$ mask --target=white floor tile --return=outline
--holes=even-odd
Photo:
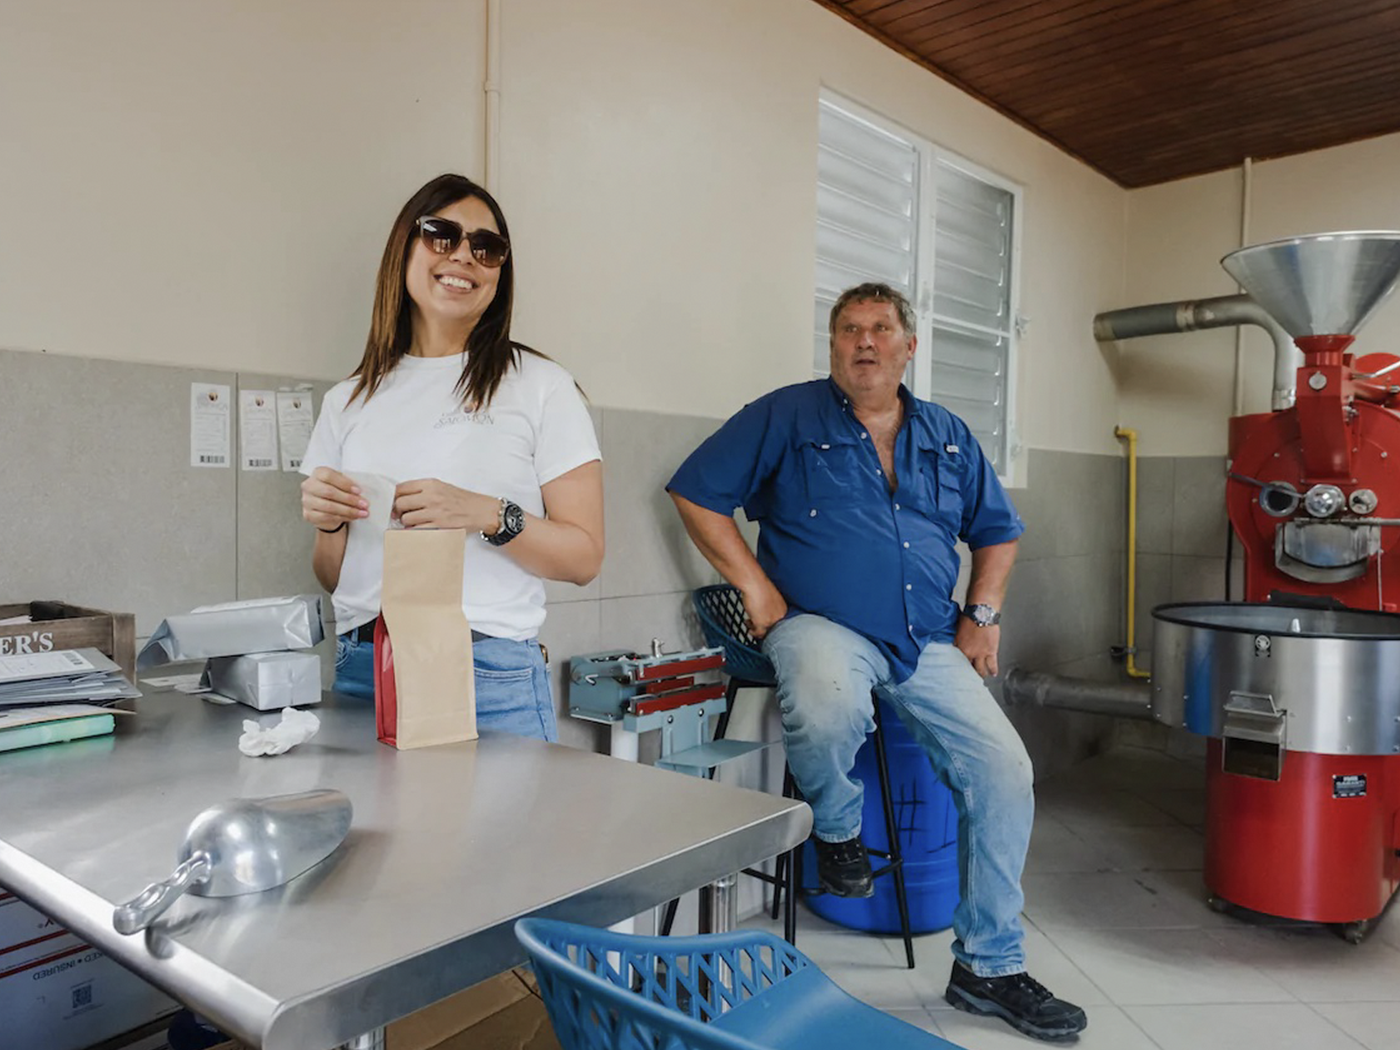
[[[1204,774],[1201,774],[1201,784],[1195,788],[1173,789],[1154,789],[1137,792],[1138,796],[1163,812],[1192,827],[1203,827],[1205,822],[1206,804],[1206,794],[1204,786]]]
[[[1139,827],[1102,825],[1094,826],[1081,824],[1074,831],[1093,853],[1104,857],[1112,871],[1201,871],[1204,863],[1204,838],[1200,832],[1182,825]]]
[[[921,1008],[901,1007],[892,1007],[885,1010],[889,1014],[924,1031],[939,1035],[939,1030],[935,1020],[929,1012]]]
[[[1001,1019],[974,1015],[952,1010],[934,1014],[939,1033],[946,1039],[968,1050],[1031,1050],[1039,1044],[1017,1032]],[[1076,1050],[1158,1050],[1158,1045],[1121,1010],[1111,1005],[1086,1007],[1088,1026],[1073,1045]]]
[[[1400,907],[1394,907],[1387,910],[1381,917],[1379,921],[1367,939],[1377,939],[1394,947],[1400,948]]]
[[[1400,1002],[1400,951],[1379,940],[1370,939],[1357,946],[1347,943],[1326,927],[1296,928],[1257,928],[1242,926],[1211,931],[1213,936],[1228,948],[1233,955],[1246,955],[1254,966],[1280,984],[1298,999],[1306,1003]]]
[[[1148,880],[1158,873],[1081,873],[1024,875],[1025,913],[1038,927],[1048,933],[1066,928],[1191,928],[1202,924],[1183,894],[1165,894]]]
[[[1117,788],[1070,785],[1059,786],[1052,782],[1036,790],[1037,813],[1053,817],[1072,828],[1082,825],[1099,826],[1158,826],[1179,824],[1178,820],[1135,794]]]
[[[1209,904],[1211,897],[1201,870],[1155,870],[1137,873],[1134,877],[1149,891],[1157,895],[1165,904],[1179,913],[1187,926],[1194,928],[1232,928],[1239,925],[1239,920],[1233,916],[1216,911]]]
[[[1281,985],[1250,965],[1241,955],[1227,950],[1205,930],[1096,930],[1061,930],[1053,935],[1054,944],[1117,1005],[1291,1002],[1296,1000]]]
[[[1205,773],[1199,763],[1180,759],[1155,750],[1137,747],[1119,747],[1089,759],[1052,778],[1052,782],[1110,785],[1135,792],[1151,789],[1195,788],[1200,786]]]
[[[1400,1003],[1388,1002],[1384,1003],[1354,1002],[1350,1003],[1314,1004],[1313,1009],[1341,1030],[1371,1050],[1400,1050]]]
[[[1103,841],[1091,842],[1056,818],[1042,812],[1037,813],[1033,827],[1030,847],[1025,866],[1026,873],[1052,873],[1104,871],[1112,869],[1113,864],[1103,847]],[[1114,835],[1103,836],[1112,842]]]
[[[1308,1006],[1301,1004],[1245,1005],[1219,1005],[1126,1007],[1124,1012],[1164,1050],[1353,1050],[1362,1046]]]

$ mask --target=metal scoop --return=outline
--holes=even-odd
[[[118,933],[129,934],[145,929],[185,892],[208,897],[221,897],[260,892],[277,887],[306,872],[334,852],[348,834],[353,812],[350,800],[341,791],[324,789],[258,799],[233,799],[205,810],[190,824],[178,854],[179,864],[168,879],[148,886],[136,898],[114,909],[113,924]]]

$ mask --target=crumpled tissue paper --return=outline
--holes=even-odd
[[[244,732],[239,741],[239,749],[242,754],[250,756],[278,755],[310,739],[319,729],[321,721],[313,714],[293,708],[284,708],[280,722],[264,727],[254,720],[244,720],[243,725]]]

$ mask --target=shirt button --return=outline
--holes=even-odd
[[[911,591],[912,589],[912,584],[906,584],[906,591]]]
[[[901,509],[901,507],[899,503],[895,503],[893,508],[897,511]]]
[[[911,546],[910,545],[908,541],[906,541],[902,543],[903,548],[907,549]]]
[[[863,440],[867,438],[867,434],[866,432],[862,432],[859,437]]]
[[[817,517],[817,509],[811,509],[809,515],[811,517]]]
[[[879,476],[883,476],[883,473],[881,469],[877,468],[874,472]]]

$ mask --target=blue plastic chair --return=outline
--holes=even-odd
[[[757,930],[684,938],[634,936],[541,918],[527,918],[516,923],[516,936],[529,954],[556,1035],[565,1050],[847,1050],[851,1047],[880,1047],[884,1050],[959,1050],[952,1043],[862,1003],[835,985],[813,962],[782,939]]]

